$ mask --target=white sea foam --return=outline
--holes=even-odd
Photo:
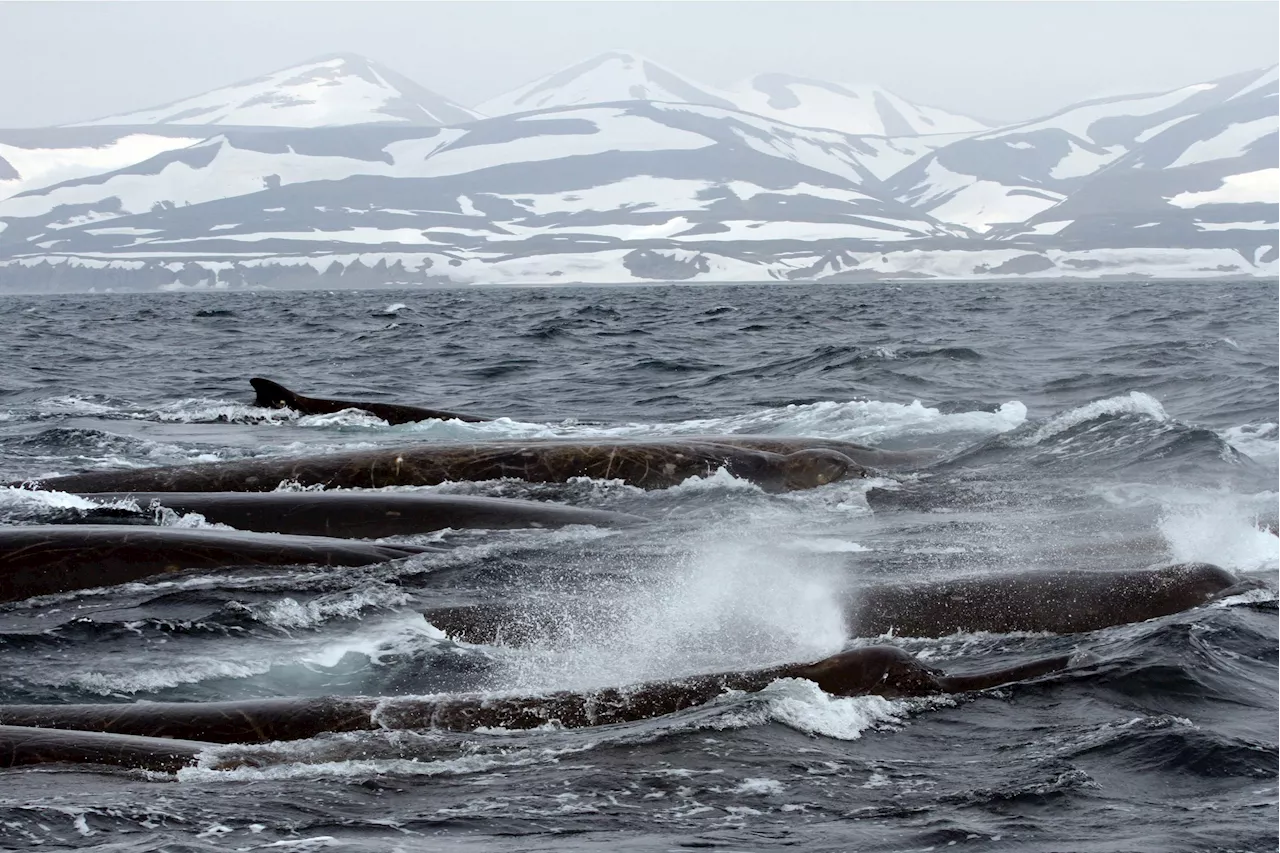
[[[405,605],[411,597],[398,587],[382,583],[373,583],[356,591],[324,595],[302,604],[289,596],[270,602],[246,605],[248,611],[259,623],[282,629],[296,629],[316,627],[332,619],[360,619],[366,610],[390,608]]]
[[[298,412],[286,409],[263,408],[238,402],[200,398],[187,398],[164,405],[154,410],[137,411],[125,413],[130,418],[140,420],[157,420],[167,423],[204,423],[225,421],[234,423],[251,422],[280,423],[298,420]]]
[[[162,667],[134,660],[133,665],[123,665],[112,671],[102,669],[46,679],[41,682],[53,686],[68,686],[106,696],[154,691],[186,684],[194,684],[209,680],[246,678],[266,673],[271,669],[272,663],[266,660],[249,661],[193,657],[175,659],[171,654]]]
[[[353,408],[326,414],[306,415],[299,417],[296,422],[296,426],[317,428],[338,427],[384,428],[389,425],[386,421],[367,411]]]
[[[204,751],[198,765],[179,770],[177,776],[181,782],[236,782],[293,779],[332,779],[347,780],[386,776],[428,776],[473,774],[497,768],[508,768],[555,762],[562,756],[592,748],[595,743],[585,742],[559,748],[505,748],[494,752],[476,752],[443,759],[424,757],[398,757],[334,760],[337,754],[350,753],[351,742],[402,754],[437,752],[438,735],[407,732],[382,732],[375,735],[361,732],[318,739],[251,745],[220,746]],[[223,762],[237,758],[256,759],[264,762],[262,767],[239,767],[223,770],[213,769]]]
[[[393,620],[381,623],[367,631],[331,640],[304,653],[301,662],[322,667],[334,667],[350,653],[368,658],[375,666],[392,657],[420,648],[424,645],[434,646],[446,638],[444,632],[428,622],[420,613],[403,613]],[[331,614],[320,614],[326,618]]]
[[[233,530],[234,528],[226,524],[210,522],[202,514],[195,512],[183,514],[166,507],[156,506],[154,513],[159,526],[183,529],[208,529]]]
[[[759,434],[783,436],[809,436],[874,443],[890,438],[955,434],[990,435],[1014,429],[1026,421],[1027,407],[1017,400],[1004,403],[996,412],[972,411],[945,414],[916,400],[910,404],[866,400],[841,402],[830,401],[763,409],[728,417],[694,419],[671,423],[632,423],[609,426],[584,424],[571,420],[555,423],[527,423],[506,418],[480,423],[465,423],[458,421],[425,421],[396,428],[441,440],[486,440],[546,438],[678,438],[691,435],[737,434]]]
[[[668,492],[691,494],[710,493],[725,491],[742,491],[763,494],[764,490],[758,485],[750,481],[736,477],[722,466],[709,476],[691,476],[680,483],[669,488]]]
[[[788,547],[803,551],[818,553],[859,553],[873,550],[856,542],[832,538],[808,538],[806,539],[796,539],[782,544]]]
[[[778,795],[784,793],[785,785],[778,780],[770,778],[746,778],[734,789],[735,793],[758,795]]]
[[[1238,571],[1265,569],[1280,570],[1280,558],[1276,536],[1260,527],[1256,516],[1249,514],[1240,501],[1228,496],[1219,496],[1216,501],[1206,494],[1202,503],[1171,503],[1166,506],[1159,523],[1159,531],[1166,541],[1174,560],[1178,562],[1207,562]],[[1271,492],[1270,505],[1275,507],[1275,494]]]
[[[96,415],[107,414],[115,411],[113,406],[87,399],[77,395],[68,395],[40,400],[33,404],[33,408],[43,413],[54,414],[89,415]]]
[[[803,679],[778,679],[760,692],[759,699],[764,702],[758,709],[733,713],[726,716],[742,724],[753,725],[769,720],[778,722],[800,731],[841,740],[857,740],[868,729],[898,726],[904,721],[910,706],[902,700],[891,700],[877,696],[835,697],[824,692],[813,682]]]
[[[1009,440],[1012,445],[1020,447],[1033,447],[1078,425],[1106,416],[1127,415],[1145,416],[1163,422],[1170,418],[1160,403],[1154,398],[1143,392],[1134,391],[1127,394],[1095,401],[1058,414],[1050,418],[1028,435]]]
[[[872,401],[826,402],[789,406],[724,418],[687,421],[673,426],[676,433],[759,433],[775,435],[810,435],[837,439],[875,443],[886,438],[959,433],[995,434],[1013,429],[1025,422],[1027,410],[1021,402],[1011,401],[1004,404],[995,412],[961,412],[947,415],[918,401],[907,404]]]
[[[60,509],[75,509],[88,510],[106,507],[139,510],[138,505],[133,500],[123,499],[108,501],[94,501],[80,496],[58,491],[39,491],[10,487],[0,487],[0,508],[6,508],[39,510]]]
[[[1280,427],[1274,422],[1252,423],[1229,428],[1217,434],[1236,449],[1258,462],[1275,468],[1280,457]]]

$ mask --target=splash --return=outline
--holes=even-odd
[[[678,441],[682,436],[726,434],[758,434],[782,436],[808,436],[871,443],[890,438],[943,435],[955,433],[988,435],[1011,431],[1026,422],[1027,407],[1019,401],[1007,401],[995,412],[978,411],[945,413],[916,401],[908,404],[869,400],[841,402],[831,401],[762,409],[730,417],[694,419],[671,423],[631,423],[608,427],[569,420],[558,423],[528,423],[505,418],[476,424],[457,421],[425,421],[393,428],[422,436],[444,440],[514,440],[538,438],[590,439],[660,438]]]
[[[1258,462],[1276,467],[1280,454],[1280,427],[1273,421],[1255,424],[1246,424],[1221,431],[1217,434],[1231,446]]]
[[[797,679],[779,679],[760,694],[766,702],[768,718],[800,731],[841,740],[857,740],[866,730],[901,724],[908,707],[902,700],[889,700],[878,696],[836,697],[826,694],[813,682]]]
[[[1215,501],[1171,505],[1163,512],[1159,524],[1159,530],[1176,562],[1209,562],[1235,571],[1280,570],[1276,536],[1262,528],[1259,520],[1236,501],[1221,498]],[[1274,494],[1271,499],[1274,506]]]
[[[795,519],[791,513],[757,513],[747,522],[699,532],[688,546],[652,559],[654,564],[613,567],[628,575],[628,582],[602,591],[596,598],[568,607],[559,617],[568,629],[543,654],[529,653],[509,662],[512,689],[579,689],[676,677],[695,673],[753,668],[790,660],[814,660],[842,649],[845,637],[842,555],[803,553],[772,548]]]
[[[1134,391],[1128,394],[1095,401],[1051,417],[1037,429],[1025,437],[1010,440],[1011,446],[1024,447],[1033,447],[1078,425],[1106,416],[1134,415],[1147,417],[1160,422],[1168,421],[1169,417],[1160,403],[1154,398],[1142,392]]]

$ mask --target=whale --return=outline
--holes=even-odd
[[[287,408],[306,415],[329,414],[351,409],[365,411],[393,425],[433,419],[469,422],[482,422],[494,420],[492,417],[405,405],[373,402],[353,401],[303,396],[271,380],[259,377],[254,377],[249,380],[256,394],[255,405],[266,408]]]
[[[451,481],[480,481],[510,478],[536,483],[561,483],[579,477],[619,481],[645,489],[669,488],[691,478],[711,475],[721,468],[772,493],[813,488],[840,480],[868,476],[870,471],[836,450],[809,449],[783,454],[717,444],[666,440],[662,441],[576,441],[437,443],[305,457],[255,459],[86,473],[16,483],[12,486],[82,493],[133,492],[273,491],[283,482],[330,488],[377,488],[391,486],[429,486]]]
[[[339,566],[363,566],[400,559],[438,549],[425,546],[375,543],[314,536],[291,536],[210,529],[109,525],[0,526],[0,602],[23,600],[35,596],[115,585],[194,569],[302,565]]]
[[[150,738],[172,738],[182,743],[250,744],[303,739],[329,732],[392,730],[439,730],[467,732],[483,728],[525,730],[552,724],[565,728],[582,728],[651,719],[710,702],[727,691],[757,692],[778,679],[807,679],[832,696],[877,695],[892,698],[970,692],[1037,678],[1067,668],[1071,660],[1066,654],[969,674],[948,674],[891,645],[854,648],[814,662],[783,664],[755,670],[716,673],[586,691],[560,691],[540,695],[462,694],[428,696],[281,698],[204,703],[160,702],[66,705],[0,705],[0,725],[105,733]]]
[[[880,469],[910,469],[920,467],[937,456],[939,451],[897,451],[883,450],[847,440],[801,436],[740,434],[692,434],[675,436],[639,436],[626,439],[631,443],[657,443],[676,440],[700,444],[711,444],[780,454],[784,455],[804,450],[829,450],[841,453],[864,467]],[[534,438],[524,440],[531,444],[538,443],[563,442],[560,438]]]
[[[1044,571],[988,575],[933,582],[869,584],[855,587],[843,603],[848,636],[870,638],[887,635],[936,639],[960,632],[1048,632],[1062,634],[1081,633],[1181,612],[1264,584],[1254,580],[1243,580],[1212,564],[1190,563],[1141,570],[1098,572],[1076,571]],[[559,623],[540,619],[536,608],[513,605],[458,605],[426,609],[423,617],[454,640],[473,644],[519,646],[557,637]]]
[[[856,592],[847,607],[847,623],[853,636],[872,637],[888,634],[907,637],[936,638],[960,632],[1047,632],[1061,634],[1080,633],[1172,615],[1264,584],[1260,581],[1244,580],[1215,565],[1199,562],[1128,571],[1036,571],[968,577],[924,583],[876,584]]]
[[[134,492],[84,493],[89,500],[113,503],[125,500],[136,502],[140,508],[163,507],[182,513],[199,513],[209,522],[228,525],[239,530],[348,538],[377,538],[453,529],[556,528],[574,524],[613,528],[645,524],[648,520],[636,515],[534,501],[487,497],[360,490],[295,492]]]
[[[168,773],[197,764],[205,751],[216,745],[212,744],[156,737],[146,737],[91,731],[72,731],[47,728],[0,725],[0,768],[66,763],[106,765]]]

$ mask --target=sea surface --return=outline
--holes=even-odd
[[[647,722],[577,731],[343,734],[269,747],[221,747],[220,754],[272,750],[275,763],[253,770],[186,769],[175,775],[62,766],[0,771],[0,849],[145,851],[310,850],[396,851],[759,850],[1275,851],[1277,840],[1277,538],[1264,528],[1277,518],[1277,284],[1101,283],[846,285],[98,295],[0,298],[0,481],[111,468],[323,452],[438,440],[736,433],[818,436],[926,452],[930,462],[916,472],[774,496],[722,473],[649,493],[613,481],[450,483],[430,491],[521,497],[627,511],[653,519],[647,528],[445,532],[412,538],[448,549],[372,569],[274,569],[202,574],[0,605],[0,702],[102,702],[579,688],[819,658],[847,646],[891,642],[949,671],[980,670],[1068,652],[1077,657],[1065,674],[978,694],[909,700],[831,697],[798,680]],[[937,640],[846,637],[838,600],[862,582],[1053,569],[1122,569],[1207,560],[1271,586],[1181,614],[1084,634],[960,634]],[[492,413],[492,423],[428,422],[393,427],[360,412],[311,417],[254,408],[247,379],[261,374],[305,393]],[[515,601],[556,629],[529,649],[454,644],[420,615],[430,605]],[[96,514],[83,499],[0,488],[0,524],[91,521]],[[120,506],[115,519],[204,527],[203,518]]]

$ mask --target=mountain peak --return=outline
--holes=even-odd
[[[668,101],[735,109],[733,102],[709,87],[691,81],[654,61],[629,51],[608,51],[546,76],[480,104],[476,109],[482,114],[492,116],[557,107],[630,100]]]
[[[730,94],[743,110],[801,126],[833,128],[849,134],[891,136],[897,137],[978,132],[988,129],[988,125],[974,118],[944,110],[912,103],[879,85],[836,83],[778,73],[759,74],[735,88]]]
[[[477,114],[364,57],[349,52],[322,56],[255,78],[161,106],[78,123],[74,126],[130,125],[202,125],[314,127],[378,123],[398,123],[432,125],[464,123],[475,119]]]

